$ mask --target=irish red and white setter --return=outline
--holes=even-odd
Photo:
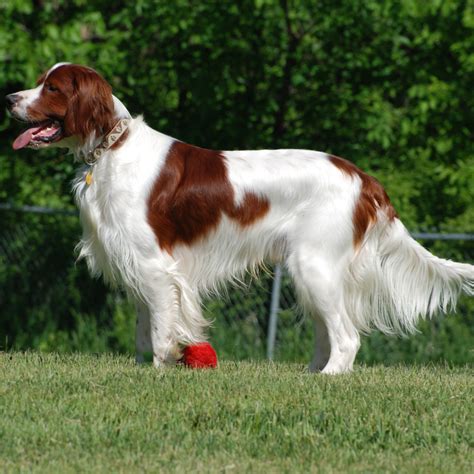
[[[138,311],[136,345],[138,362],[146,351],[152,352],[155,367],[176,362],[183,346],[204,341],[207,323],[201,313],[200,298],[219,287],[223,281],[240,279],[245,271],[258,268],[264,261],[283,262],[292,276],[302,306],[315,322],[315,348],[310,370],[335,373],[350,371],[360,344],[360,334],[376,328],[386,333],[412,332],[418,319],[453,307],[461,291],[474,294],[474,266],[436,258],[410,237],[381,185],[350,162],[321,152],[290,149],[247,151],[214,151],[187,144],[151,129],[140,116],[133,119],[123,104],[113,95],[110,85],[92,68],[60,62],[41,76],[35,88],[6,96],[11,114],[29,126],[13,143],[13,148],[57,146],[70,148],[77,159],[84,162],[75,181],[74,190],[84,230],[78,249],[94,275],[102,274],[108,283],[123,286],[136,302]]]

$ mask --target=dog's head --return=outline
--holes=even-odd
[[[38,148],[52,145],[63,146],[80,145],[90,138],[102,136],[112,129],[116,120],[116,114],[114,110],[114,100],[111,87],[97,72],[90,68],[78,65],[66,63],[59,63],[41,75],[37,82],[37,87],[11,94],[6,97],[7,106],[13,117],[27,124],[28,128],[16,138],[13,144],[13,149],[20,149],[26,147]]]

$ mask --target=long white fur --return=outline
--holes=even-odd
[[[379,215],[378,223],[368,234],[364,245],[351,264],[345,280],[345,304],[352,315],[353,321],[359,331],[368,332],[373,326],[387,334],[413,332],[420,317],[431,317],[440,311],[445,312],[455,309],[457,300],[462,291],[470,295],[474,294],[474,266],[442,259],[434,256],[413,239],[400,221],[386,222],[385,216]]]
[[[106,152],[92,168],[83,167],[75,180],[74,189],[84,231],[78,247],[80,257],[85,258],[92,273],[103,276],[111,285],[122,285],[137,304],[137,360],[142,361],[144,351],[152,351],[154,364],[160,366],[178,359],[180,346],[204,341],[207,322],[202,315],[200,303],[202,295],[218,290],[223,281],[239,280],[248,269],[256,269],[266,261],[284,262],[293,278],[301,304],[314,319],[316,344],[311,369],[333,374],[351,370],[360,342],[359,332],[368,332],[373,326],[389,334],[414,330],[418,318],[454,307],[460,291],[474,294],[474,266],[436,258],[412,239],[398,219],[390,223],[380,210],[377,223],[369,229],[361,248],[355,248],[353,242],[353,211],[360,194],[361,181],[340,171],[324,153],[306,150],[229,151],[224,153],[229,177],[238,204],[248,191],[269,199],[270,211],[264,218],[244,228],[223,215],[216,230],[191,246],[179,245],[170,254],[160,249],[153,231],[147,221],[147,200],[174,139],[150,128],[140,116],[131,120],[128,138],[117,150]],[[87,153],[101,138],[91,136],[85,145],[66,139],[60,145],[70,147],[77,157]],[[130,117],[129,111],[114,97],[117,119]],[[92,184],[88,186],[85,180],[86,172],[92,172]],[[36,87],[27,98],[36,97]]]

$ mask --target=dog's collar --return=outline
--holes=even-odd
[[[120,119],[114,126],[111,131],[107,134],[99,145],[93,150],[87,153],[84,157],[84,162],[89,165],[95,164],[102,155],[114,145],[127,130],[129,126],[131,119]]]

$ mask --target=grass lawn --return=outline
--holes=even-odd
[[[1,353],[0,361],[0,470],[8,472],[226,472],[427,472],[473,472],[473,376],[471,368],[451,368],[444,366],[402,367],[358,367],[353,374],[332,377],[305,373],[305,366],[294,364],[248,363],[223,362],[216,371],[197,371],[181,368],[158,371],[149,366],[137,367],[130,358],[123,356],[64,355],[31,353]]]

